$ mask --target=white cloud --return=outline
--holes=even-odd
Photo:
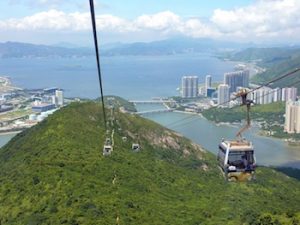
[[[216,26],[218,30],[226,35],[230,35],[230,33],[234,33],[239,32],[244,34],[244,36],[260,37],[279,36],[284,36],[284,32],[289,31],[293,28],[299,27],[300,23],[300,16],[299,12],[300,8],[300,0],[259,0],[253,5],[232,10],[228,10],[216,9],[213,14],[211,18],[211,22]],[[294,34],[298,36],[297,30],[296,28]]]
[[[182,25],[182,22],[180,17],[172,12],[168,11],[164,11],[166,12],[162,12],[152,15],[143,15],[139,17],[134,21],[134,25],[139,28],[142,29],[164,30],[169,30],[176,29]]]
[[[198,19],[191,19],[185,20],[171,11],[166,11],[151,15],[143,15],[131,21],[108,14],[102,15],[98,15],[96,18],[97,22],[97,26],[100,31],[116,33],[147,33],[151,32],[165,36],[169,34],[183,34],[195,37],[200,37],[204,36],[215,35],[217,32],[212,29]],[[65,13],[65,12],[52,9],[48,11],[37,13],[33,15],[16,19],[0,20],[0,30],[33,31],[64,31],[77,32],[90,30],[91,28],[90,14],[78,12],[72,13]]]
[[[39,30],[58,31],[85,31],[91,29],[91,21],[89,13],[81,13],[77,12],[73,13],[65,13],[61,11],[55,10],[50,10],[45,12],[41,12],[30,16],[18,19],[11,19],[3,21],[0,21],[0,29],[13,30],[22,30],[35,31]],[[98,28],[101,30],[120,32],[127,30],[129,30],[129,25],[127,21],[115,16],[109,15],[102,15],[96,17]]]
[[[187,34],[189,36],[197,38],[198,37],[214,37],[212,38],[218,37],[221,35],[214,27],[209,25],[202,22],[198,19],[188,19],[184,24],[182,32],[183,34]]]
[[[170,11],[165,11],[150,15],[142,15],[134,19],[129,20],[108,14],[97,16],[97,21],[98,29],[104,33],[119,35],[121,40],[122,35],[136,37],[152,36],[156,39],[160,37],[169,37],[177,34],[193,37],[206,37],[230,39],[235,38],[250,41],[273,38],[281,39],[300,38],[300,0],[257,0],[254,4],[244,7],[236,8],[232,10],[228,10],[216,9],[210,19],[205,22],[198,18],[184,18]],[[90,16],[89,12],[80,12],[68,13],[58,10],[53,9],[21,18],[14,18],[6,20],[0,20],[0,31],[26,31],[30,32],[34,31],[57,32],[83,32],[91,30]],[[37,4],[57,4],[62,0],[39,0]]]

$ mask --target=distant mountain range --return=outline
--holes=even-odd
[[[59,47],[43,45],[38,45],[26,43],[11,42],[8,42],[4,43],[0,43],[0,58],[20,58],[27,57],[25,58],[36,57],[57,57],[57,56],[61,57],[86,56],[94,54],[95,53],[91,50],[93,49],[85,48],[73,48]]]
[[[104,50],[104,55],[169,55],[191,53],[214,53],[222,51],[228,51],[239,50],[244,49],[248,47],[253,46],[253,44],[245,44],[229,42],[219,41],[214,40],[210,39],[201,39],[179,38],[165,40],[146,43],[141,42],[128,44],[120,44],[108,49]]]
[[[253,44],[239,44],[231,42],[226,42],[209,39],[196,39],[178,38],[176,39],[171,39],[146,43],[142,42],[125,44],[121,43],[112,44],[108,44],[100,46],[101,51],[101,55],[106,56],[129,55],[168,55],[188,53],[214,53],[222,51],[228,51],[245,49],[245,48],[253,46]],[[94,49],[85,47],[83,48],[79,48],[67,43],[60,43],[54,46],[29,44],[27,43],[9,42],[4,43],[0,43],[0,58],[9,58],[14,57],[18,58],[27,57],[77,57],[94,55]]]

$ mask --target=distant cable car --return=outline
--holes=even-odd
[[[113,149],[111,145],[104,145],[103,150],[103,155],[106,156],[110,155]]]
[[[255,155],[254,150],[252,143],[245,140],[236,141],[228,141],[222,140],[219,146],[219,150],[217,158],[219,165],[223,171],[227,180],[232,181],[246,181],[254,179],[254,174],[256,163]]]
[[[140,151],[140,145],[136,143],[133,143],[132,146],[132,150],[136,152],[139,151]]]
[[[110,138],[106,138],[105,143],[103,149],[103,155],[106,156],[110,155],[113,150],[113,149]]]

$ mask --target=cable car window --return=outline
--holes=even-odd
[[[225,155],[226,150],[225,150],[220,146],[219,145],[219,150],[221,150]]]
[[[233,151],[229,153],[228,162],[229,165],[232,165],[237,167],[238,168],[244,168],[248,166],[246,165],[253,164],[253,151]]]

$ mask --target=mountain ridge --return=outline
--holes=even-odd
[[[296,47],[282,48],[250,48],[230,55],[228,59],[236,61],[255,62],[259,66],[263,67],[266,69],[264,72],[257,74],[252,78],[252,82],[260,84],[263,84],[275,78],[292,71],[297,68],[300,68],[300,49],[297,45]],[[294,83],[299,82],[300,72],[297,72],[291,76],[275,83],[270,86],[274,88],[278,87],[282,88],[287,87],[294,86],[298,88],[298,95],[300,92],[300,83],[293,85]]]
[[[169,39],[159,41],[147,42],[123,43],[108,44],[100,45],[101,55],[106,56],[133,55],[133,56],[142,55],[167,55],[191,53],[211,53],[223,50],[236,49],[244,48],[248,46],[252,46],[252,44],[239,44],[231,42],[217,41],[210,39],[199,39],[177,38]],[[95,54],[93,48],[83,47],[75,47],[74,45],[61,43],[56,45],[40,45],[16,42],[8,42],[4,43],[0,43],[0,58],[10,58],[14,57],[18,58],[27,57],[81,57],[93,55]]]

